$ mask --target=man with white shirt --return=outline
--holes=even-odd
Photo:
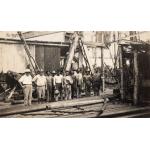
[[[23,88],[24,96],[24,102],[25,106],[30,106],[32,101],[32,78],[30,72],[30,71],[31,70],[27,69],[26,68],[25,73],[19,80],[19,81]]]
[[[53,80],[54,84],[55,90],[58,90],[60,95],[60,98],[62,101],[63,97],[62,99],[62,94],[63,80],[63,74],[62,76],[58,70],[57,75],[55,75],[53,79],[55,80]]]
[[[33,82],[36,84],[37,88],[37,90],[38,102],[40,102],[40,101],[45,99],[45,91],[47,87],[47,82],[46,78],[44,74],[44,71],[42,70],[40,70],[40,73],[33,78]]]

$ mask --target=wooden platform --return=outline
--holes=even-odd
[[[73,107],[77,107],[90,105],[103,103],[104,101],[105,100],[98,98],[100,97],[91,97],[93,98],[89,97],[91,98],[86,98],[63,101],[53,102],[49,103],[37,104],[37,103],[30,106],[24,106],[23,104],[15,105],[14,106],[9,104],[3,105],[0,109],[0,117],[3,117],[11,115],[22,114],[32,112],[46,111],[48,108],[48,110],[57,109],[68,108]]]
[[[128,118],[143,117],[150,117],[150,106],[141,107],[137,107],[133,106],[129,103],[121,103],[120,101],[112,102],[110,101],[106,103],[106,107],[104,111],[102,113],[102,109],[104,105],[104,99],[107,97],[113,96],[112,95],[111,91],[108,91],[104,93],[99,97],[87,97],[83,98],[64,101],[53,102],[49,103],[37,104],[36,102],[31,106],[24,106],[23,104],[13,105],[9,104],[11,103],[6,103],[0,102],[0,117],[15,118],[113,118],[124,117]]]
[[[123,104],[119,103],[113,104],[115,103],[109,102],[107,104],[106,109],[102,114],[98,116],[103,104],[103,100],[101,99],[92,99],[92,101],[87,99],[82,99],[84,100],[79,99],[79,100],[66,101],[64,106],[64,101],[59,102],[55,102],[47,104],[36,104],[32,106],[28,107],[21,105],[9,107],[4,108],[0,110],[0,117],[15,118],[114,118],[123,117],[127,118],[144,117],[150,117],[150,106],[142,107],[138,107],[132,106],[129,104]],[[91,102],[88,104],[87,106],[87,102]]]

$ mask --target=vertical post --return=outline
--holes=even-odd
[[[102,76],[102,92],[104,92],[105,88],[105,81],[104,68],[104,50],[102,46],[101,48],[101,62]],[[102,32],[102,43],[104,43],[104,32]]]
[[[134,59],[133,57],[134,69],[133,67],[134,75],[134,88],[133,97],[133,101],[134,105],[137,105],[138,104],[138,100],[139,86],[139,76],[138,61],[138,52],[137,47],[134,47],[134,51],[133,55]],[[135,41],[136,43],[137,39],[137,36],[134,36],[130,38],[131,41]],[[137,33],[136,31],[130,31],[130,35],[133,35]]]
[[[137,105],[138,103],[138,96],[139,82],[139,76],[138,61],[138,53],[136,49],[134,52],[134,86],[133,101],[134,105]]]
[[[104,68],[104,50],[102,46],[101,48],[101,62],[102,76],[102,92],[104,92],[105,88],[105,81]]]
[[[122,51],[122,47],[120,44],[118,48],[119,52],[119,56],[120,66],[120,74],[121,78],[120,81],[121,79],[120,84],[120,88],[121,98],[122,102],[125,98],[124,95],[124,79],[123,66],[123,60]]]
[[[95,45],[94,50],[95,63],[96,64],[94,64],[96,68],[97,66],[97,47]],[[98,43],[96,42],[98,42],[98,37],[97,39],[98,32],[95,32],[95,38],[94,42]]]

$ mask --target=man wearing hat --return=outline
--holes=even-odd
[[[44,74],[44,72],[42,69],[38,72],[40,73],[33,78],[33,82],[37,85],[37,92],[38,98],[38,102],[42,102],[40,101],[45,99],[45,93],[47,86],[47,82],[46,78]]]
[[[25,73],[19,80],[19,81],[23,88],[24,96],[24,102],[25,106],[30,106],[31,105],[32,97],[32,78],[30,73],[30,69],[26,69],[25,72]]]

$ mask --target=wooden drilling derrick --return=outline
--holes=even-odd
[[[87,65],[87,66],[90,70],[92,74],[94,73],[94,69],[90,60],[88,52],[88,48],[87,47],[83,42],[79,34],[77,33],[79,32],[74,32],[74,33],[71,46],[70,47],[69,53],[67,58],[66,63],[64,70],[66,71],[70,71],[71,67],[71,64],[73,60],[75,53],[75,52],[77,48],[78,47],[79,47],[79,51],[80,50]]]

